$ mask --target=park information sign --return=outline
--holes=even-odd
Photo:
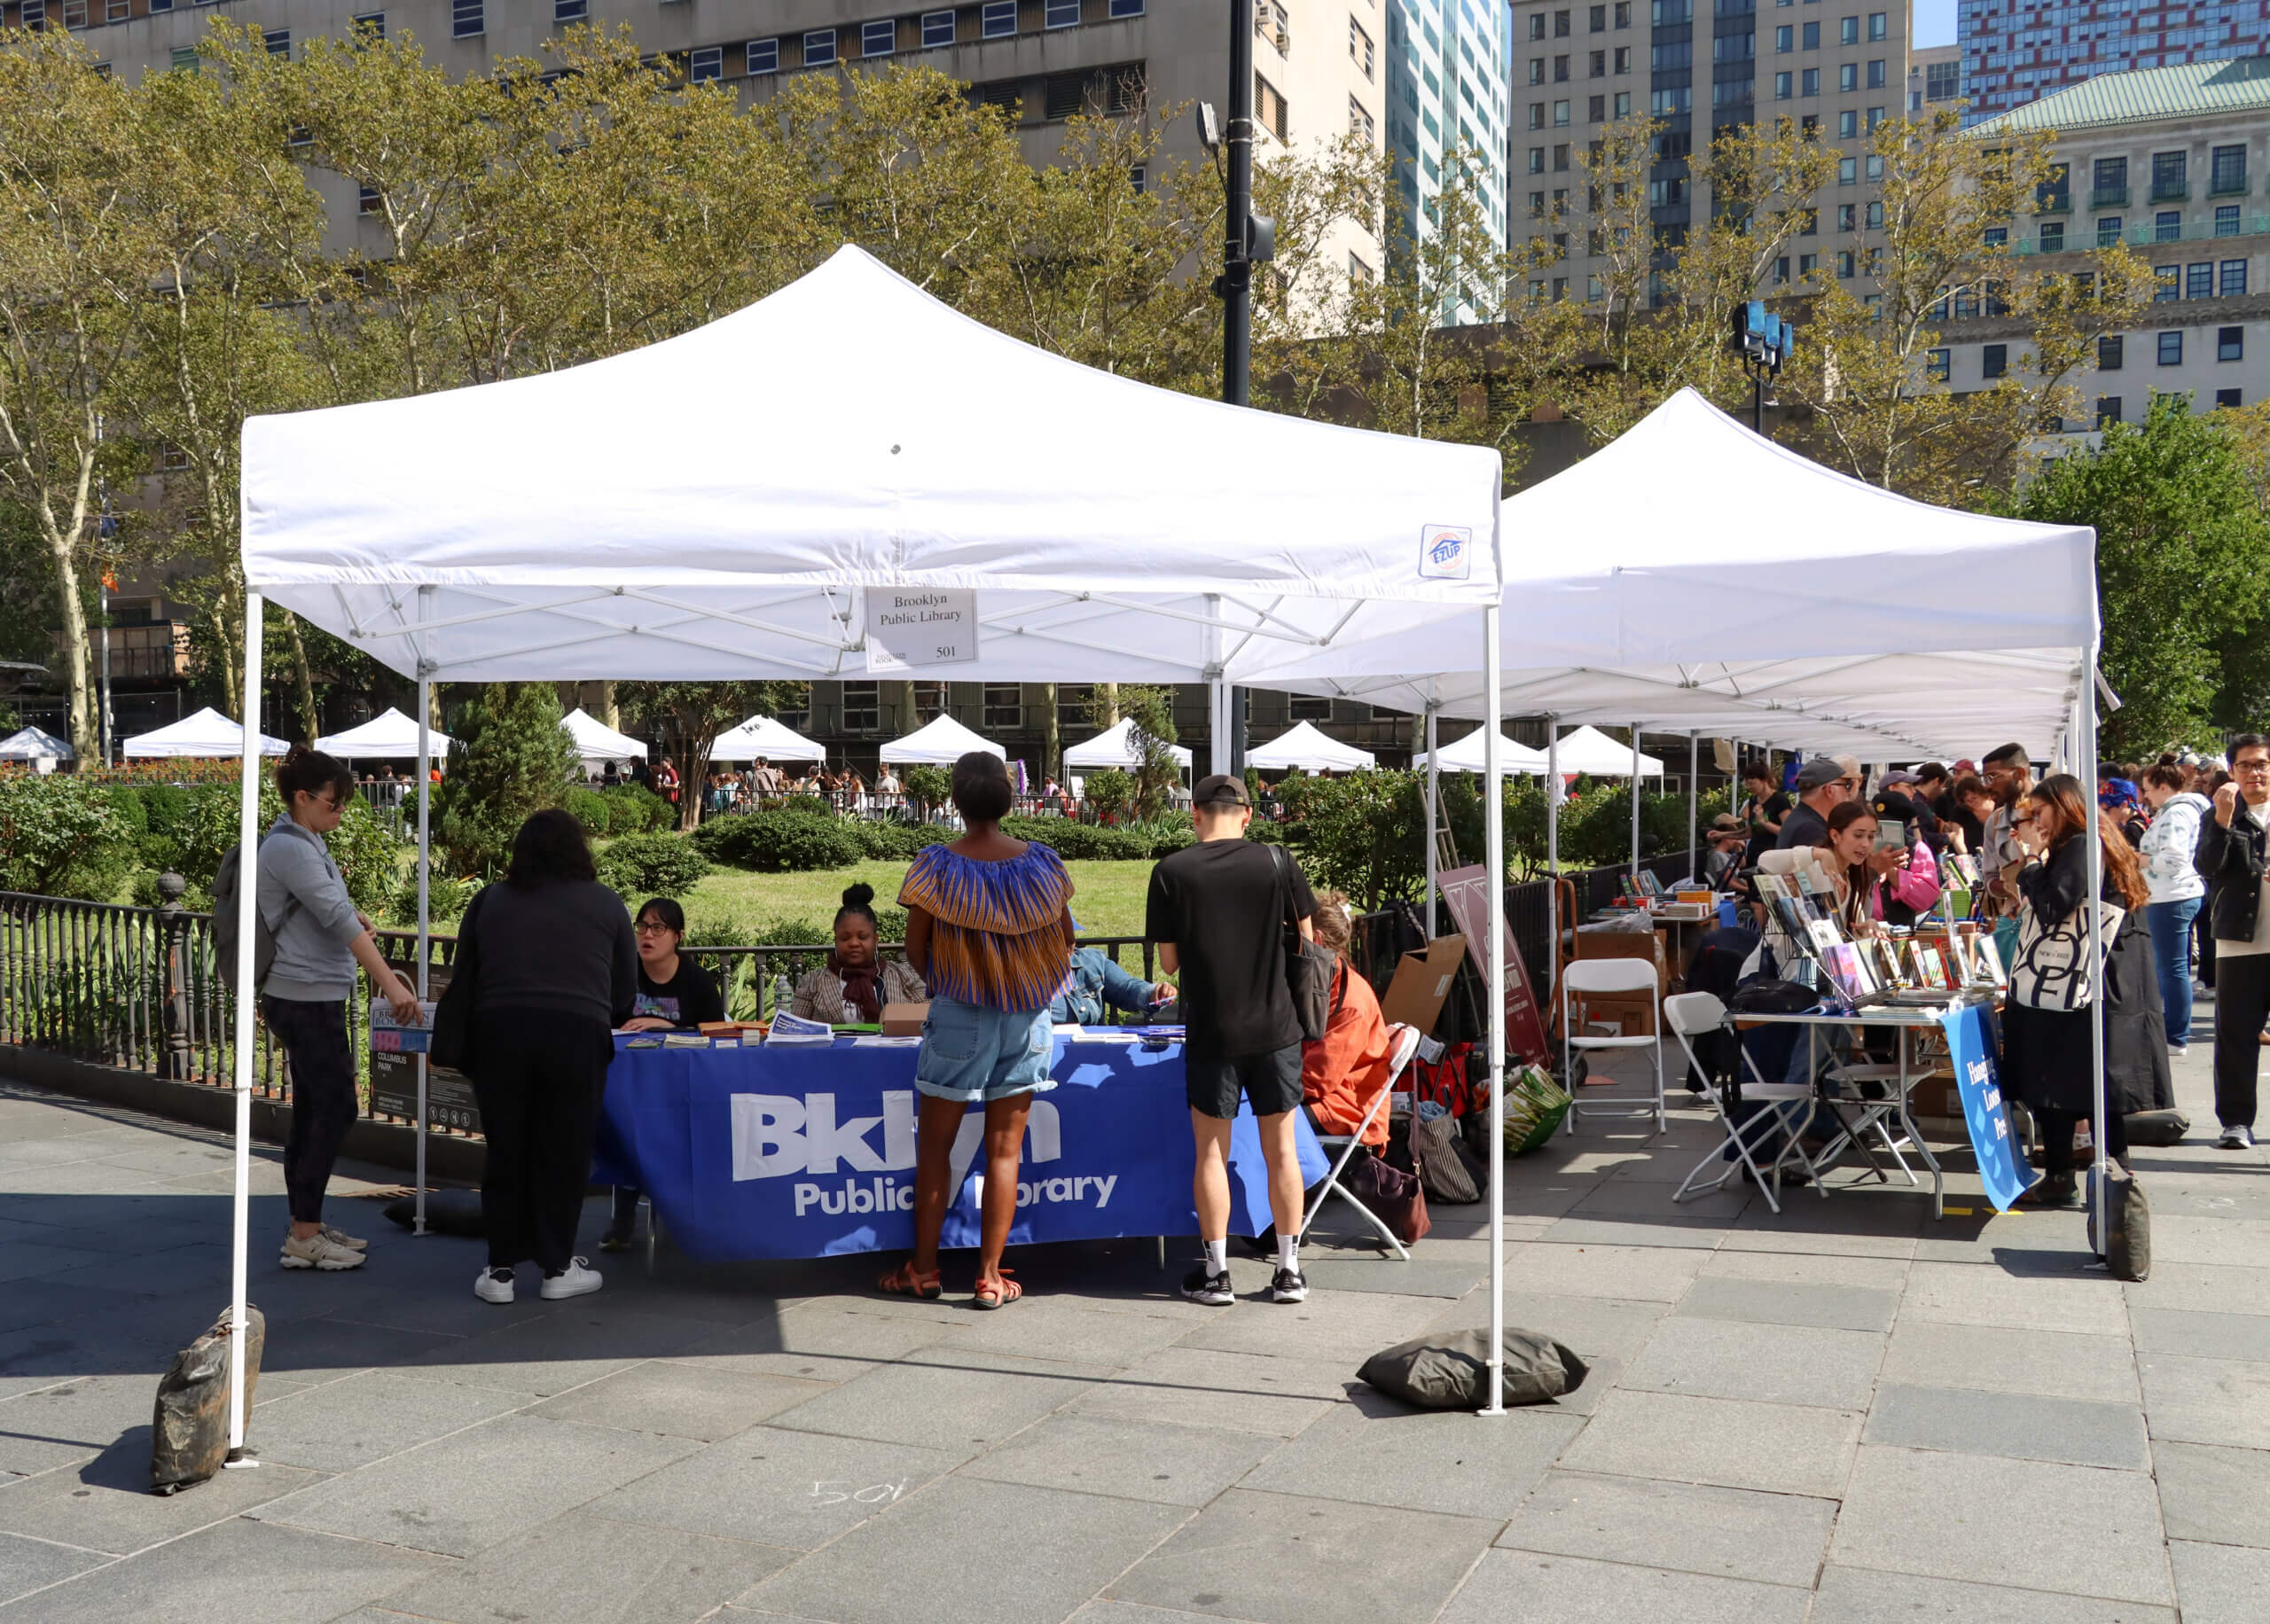
[[[1509,1066],[1525,1061],[1549,1066],[1550,1046],[1525,964],[1507,919],[1502,936],[1503,996],[1506,1014],[1507,1055]],[[1488,875],[1486,867],[1478,865],[1441,873],[1436,883],[1445,906],[1467,941],[1477,970],[1486,977]]]

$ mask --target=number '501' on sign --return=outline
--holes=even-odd
[[[872,673],[971,662],[979,657],[979,626],[975,589],[901,589],[868,588],[865,591],[865,641],[866,669]]]

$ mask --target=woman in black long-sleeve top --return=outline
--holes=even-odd
[[[2101,824],[2103,859],[2101,899],[2125,910],[2118,928],[2105,944],[2104,1018],[2107,1091],[2107,1153],[2125,1165],[2128,1152],[2124,1114],[2157,1107],[2172,1097],[2164,1023],[2142,910],[2149,895],[2136,852],[2108,817]],[[2029,1206],[2070,1206],[2078,1198],[2073,1140],[2075,1126],[2094,1110],[2094,1061],[2090,1009],[2034,1008],[2013,998],[2004,1012],[2004,1085],[2033,1111],[2044,1155],[2045,1178],[2022,1199]],[[2061,773],[2044,779],[2023,800],[2014,828],[2031,858],[2017,878],[2030,919],[2026,933],[2051,931],[2077,914],[2087,889],[2086,802],[2078,779]]]
[[[578,823],[566,811],[549,810],[531,816],[516,834],[505,881],[484,888],[468,910],[460,931],[477,954],[470,1066],[488,1146],[481,1198],[490,1264],[475,1281],[476,1295],[495,1304],[513,1301],[516,1265],[533,1259],[543,1269],[540,1297],[551,1300],[598,1291],[602,1277],[574,1252],[607,1072],[614,1053],[612,1030],[631,1017],[638,991],[638,962],[630,920],[617,894],[597,882],[591,854]]]

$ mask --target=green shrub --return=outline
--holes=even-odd
[[[480,882],[437,873],[430,875],[428,884],[428,924],[438,925],[460,919],[480,886]],[[387,923],[398,927],[414,929],[418,920],[418,889],[414,865],[403,878],[387,906]]]
[[[758,872],[787,872],[841,868],[858,863],[866,853],[852,826],[834,817],[820,818],[789,810],[769,808],[708,819],[693,837],[699,848],[713,861]]]
[[[680,897],[693,889],[711,866],[693,840],[683,835],[656,832],[625,837],[612,843],[598,858],[599,878],[622,894],[632,907],[652,895]]]
[[[1084,824],[1064,818],[1012,817],[1003,820],[1002,832],[1013,838],[1052,847],[1064,860],[1146,860],[1151,855],[1151,839],[1139,828]]]
[[[183,832],[194,814],[198,792],[186,787],[160,784],[146,784],[136,786],[145,825],[141,845],[141,861],[154,871],[178,870],[181,857]]]
[[[554,685],[542,683],[488,683],[460,714],[445,777],[444,805],[438,826],[438,841],[456,873],[482,873],[503,868],[518,828],[534,812],[561,806],[578,767],[573,742],[559,725],[561,714]]]
[[[900,775],[906,796],[923,812],[934,813],[951,805],[951,774],[949,769],[938,765],[917,764],[906,767]]]
[[[1087,773],[1084,779],[1082,796],[1088,808],[1103,818],[1115,818],[1124,815],[1134,803],[1137,784],[1134,775],[1115,768]]]
[[[109,902],[119,891],[136,851],[136,834],[105,787],[68,774],[41,776],[26,773],[0,777],[0,889]]]
[[[608,804],[608,832],[614,836],[665,831],[674,827],[677,813],[669,801],[637,783],[623,783],[599,792]]]
[[[949,832],[938,826],[859,820],[848,825],[863,855],[869,859],[893,862],[911,862],[925,847],[948,837]]]
[[[572,788],[567,792],[565,808],[574,816],[587,835],[601,838],[610,833],[613,815],[607,799],[600,792],[584,788]]]

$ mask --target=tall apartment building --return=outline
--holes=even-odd
[[[1961,98],[1961,49],[1958,43],[1930,47],[1915,47],[1910,51],[1908,73],[1908,113],[1914,116]]]
[[[1512,111],[1510,20],[1503,0],[1381,0],[1387,11],[1387,137],[1389,148],[1398,156],[1399,207],[1406,232],[1421,242],[1433,235],[1426,204],[1441,191],[1448,155],[1463,150],[1472,166],[1477,200],[1494,240],[1506,240],[1509,217],[1507,135]]]
[[[1961,91],[1969,99],[1968,120],[1981,121],[2096,75],[2256,56],[2270,43],[2270,9],[2258,0],[2153,3],[2149,0],[1957,0],[1958,40],[1962,56]]]
[[[2154,267],[2156,300],[2134,330],[2100,340],[2094,366],[2077,380],[2086,415],[2067,428],[2085,433],[2112,421],[2140,421],[2156,394],[2187,393],[2196,411],[2257,402],[2270,387],[2270,202],[2265,202],[2265,176],[2270,176],[2270,57],[2103,74],[1973,127],[1973,139],[2020,129],[2055,129],[2059,168],[2035,215],[2012,223],[2012,250],[2039,269],[2084,269],[2083,249],[2124,240]],[[2026,349],[2019,326],[1973,308],[1953,309],[1931,363],[1936,374],[1956,392],[1981,387],[2023,362]]]
[[[1816,224],[1773,272],[1775,285],[1857,275],[1882,228],[1879,176],[1865,150],[1867,132],[1898,112],[1908,74],[1909,12],[1903,0],[1612,0],[1600,4],[1563,4],[1555,0],[1514,0],[1516,96],[1522,107],[1512,139],[1516,197],[1515,241],[1548,230],[1559,212],[1567,254],[1546,290],[1550,297],[1598,298],[1601,262],[1587,254],[1583,152],[1615,121],[1638,113],[1661,121],[1649,181],[1651,215],[1662,244],[1673,248],[1709,216],[1708,199],[1697,195],[1695,155],[1721,130],[1786,117],[1841,150],[1837,176],[1820,201]]]

